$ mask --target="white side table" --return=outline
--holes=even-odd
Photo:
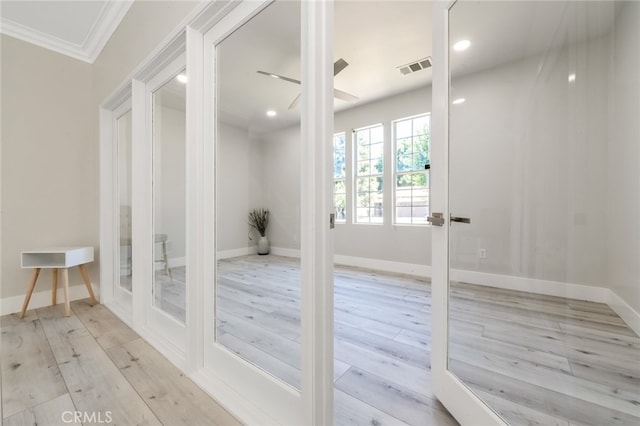
[[[68,268],[78,266],[92,302],[96,305],[98,302],[95,297],[88,274],[84,265],[94,261],[94,251],[93,247],[53,247],[44,249],[25,251],[21,252],[21,268],[27,268],[34,269],[34,273],[27,292],[20,316],[20,319],[24,317],[26,311],[40,273],[41,269],[52,269],[53,278],[52,283],[52,305],[56,305],[57,293],[57,272],[61,269],[64,295],[65,299],[65,316],[69,316],[70,312]]]

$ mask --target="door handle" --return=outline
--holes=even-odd
[[[461,217],[451,216],[450,214],[450,222],[456,222],[470,224],[471,220],[470,218]]]
[[[433,225],[436,226],[440,226],[440,227],[444,225],[445,220],[443,216],[443,213],[432,213],[432,215],[427,217],[427,221]]]

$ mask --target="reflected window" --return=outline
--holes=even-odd
[[[346,222],[346,193],[345,170],[346,151],[345,138],[345,133],[334,134],[333,143],[334,169],[334,183],[333,188],[334,208],[335,218],[336,222]]]
[[[430,134],[429,129],[430,115],[425,114],[414,117],[398,120],[393,123],[395,156],[395,224],[427,224],[427,218],[429,210],[429,174],[426,167],[429,163],[429,152]]]
[[[384,158],[384,147],[383,124],[371,126],[354,130],[354,140],[356,144],[355,167],[356,173],[356,218],[356,223],[366,223],[379,224],[383,223],[383,180]]]

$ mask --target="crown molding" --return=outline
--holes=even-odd
[[[84,43],[83,49],[89,59],[89,63],[93,63],[97,58],[115,31],[133,3],[133,0],[128,0],[124,1],[107,1],[101,12],[99,17],[95,22]]]
[[[72,43],[5,18],[0,18],[0,32],[7,35],[41,47],[85,62],[93,63],[113,34],[133,3],[133,0],[128,1],[110,1],[106,2],[82,44]]]

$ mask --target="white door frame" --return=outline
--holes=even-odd
[[[330,228],[330,215],[334,214],[333,195],[333,179],[334,83],[333,64],[334,10],[332,1],[302,1],[302,44],[302,107],[301,188],[302,193],[301,206],[302,300],[302,390],[305,425],[332,425],[334,412],[333,383],[334,359],[334,296],[333,269],[334,247],[333,233]]]
[[[432,212],[442,212],[446,222],[443,227],[432,226],[432,369],[433,390],[436,396],[462,425],[487,425],[506,426],[505,422],[453,374],[448,369],[448,337],[449,323],[448,319],[449,299],[449,138],[449,12],[456,1],[441,1],[434,4],[433,39],[433,87],[432,108],[431,187]]]

